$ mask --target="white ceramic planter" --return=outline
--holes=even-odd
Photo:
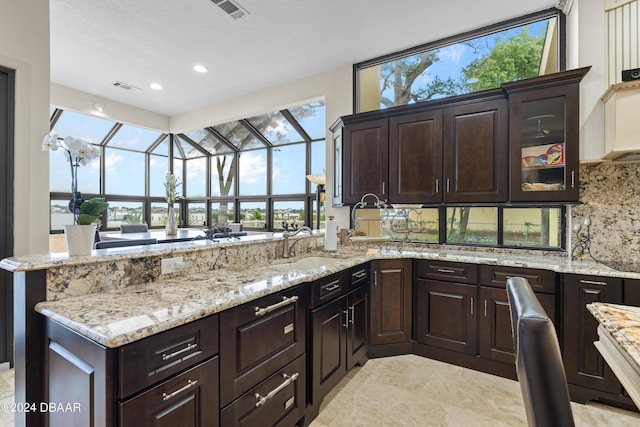
[[[64,230],[67,249],[69,256],[73,256],[90,255],[93,248],[96,226],[94,223],[89,225],[65,225]]]

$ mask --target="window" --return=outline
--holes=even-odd
[[[502,23],[466,34],[416,47],[410,51],[371,60],[355,65],[356,102],[355,111],[360,112],[376,110],[499,87],[502,83],[561,71],[564,48],[561,20],[562,14],[553,9],[531,15],[518,20]]]
[[[292,145],[277,147],[272,150],[273,154],[272,179],[272,194],[300,194],[305,193],[305,187],[306,163],[304,160],[306,156],[306,144],[295,144]]]
[[[106,194],[128,195],[141,196],[145,196],[145,158],[144,153],[135,152],[107,147],[104,152],[105,154],[105,190]]]
[[[107,216],[106,220],[108,228],[118,228],[123,224],[139,224],[145,222],[144,217],[143,202],[128,202],[112,200],[109,200],[109,206],[107,212]]]
[[[266,185],[267,181],[267,152],[264,150],[255,150],[243,152],[239,154],[239,175],[240,195],[267,195],[267,189]]]
[[[187,225],[192,226],[201,227],[206,225],[206,203],[188,203],[187,220]]]
[[[164,184],[166,173],[170,168],[181,183],[179,192],[182,197],[175,210],[183,219],[181,226],[221,225],[239,220],[236,216],[241,214],[247,228],[264,230],[276,225],[273,220],[274,198],[278,209],[290,209],[284,205],[293,204],[301,225],[315,219],[315,187],[305,179],[306,174],[325,173],[325,103],[318,100],[306,104],[231,122],[172,135],[54,108],[51,109],[51,126],[60,134],[86,139],[100,147],[103,156],[78,170],[80,190],[85,197],[99,195],[111,202],[103,229],[117,230],[120,224],[133,221],[146,222],[153,229],[165,226],[167,215]],[[73,222],[71,214],[65,210],[71,197],[69,164],[62,154],[50,154],[51,231],[62,230],[62,225]],[[234,207],[241,207],[240,212],[234,212]],[[319,216],[324,220],[324,211]]]
[[[273,219],[272,230],[283,230],[285,229],[294,230],[299,228],[305,224],[304,209],[304,201],[297,201],[285,202],[277,201],[273,203]]]
[[[498,207],[448,207],[446,210],[446,243],[488,245],[498,245]]]
[[[266,229],[266,202],[240,202],[240,218],[244,229],[259,229],[263,230]]]
[[[235,222],[234,217],[234,203],[229,201],[224,201],[218,202],[211,203],[211,214],[210,225],[214,225],[223,226],[229,222]]]
[[[504,208],[504,215],[503,224],[504,246],[510,246],[536,247],[547,248],[560,248],[562,245],[562,209],[555,207],[532,207],[528,208]]]

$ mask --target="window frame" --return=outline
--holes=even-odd
[[[360,62],[353,65],[353,80],[353,110],[356,114],[360,112],[360,95],[359,90],[360,84],[359,71],[366,68],[420,53],[444,47],[467,40],[490,34],[498,31],[505,30],[543,19],[554,17],[558,18],[558,71],[562,71],[566,70],[566,17],[558,8],[550,8],[541,11],[535,12],[519,17],[507,20],[434,41],[418,45],[410,48],[385,55]]]

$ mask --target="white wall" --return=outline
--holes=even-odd
[[[54,106],[81,113],[150,129],[162,132],[169,132],[169,117],[156,113],[134,107],[104,98],[55,84],[50,84],[50,103]],[[96,111],[96,103],[102,107],[102,112]]]
[[[14,183],[15,200],[14,207],[14,255],[48,252],[49,216],[49,170],[48,153],[42,152],[41,147],[42,139],[49,129],[49,2],[40,0],[2,0],[0,7],[0,65],[16,70],[15,117],[15,172]]]
[[[581,84],[580,103],[580,160],[600,160],[604,152],[604,105],[600,98],[606,90],[605,62],[606,58],[606,36],[605,25],[604,0],[574,0],[572,8],[567,19],[567,65],[568,69],[591,66],[590,70],[584,78]]]

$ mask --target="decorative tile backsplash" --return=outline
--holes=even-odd
[[[591,252],[594,257],[604,262],[635,262],[640,256],[640,163],[602,163],[595,165],[580,165],[580,176],[581,183],[580,194],[581,204],[574,206],[572,220],[574,224],[581,222],[586,218],[591,218]]]

